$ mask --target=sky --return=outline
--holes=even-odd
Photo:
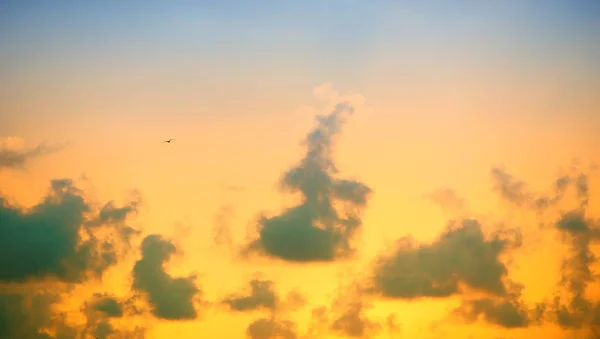
[[[596,338],[600,336],[600,284],[596,257],[600,252],[600,64],[600,4],[595,1],[340,1],[54,1],[1,1],[0,6],[0,229],[0,339],[237,338],[263,339],[420,338]]]

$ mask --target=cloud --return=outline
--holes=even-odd
[[[392,314],[389,314],[385,321],[385,326],[389,332],[390,338],[395,338],[396,334],[400,332],[402,327],[400,323],[396,320],[396,315]]]
[[[441,207],[445,210],[450,211],[458,211],[462,210],[465,206],[465,201],[463,198],[459,197],[455,190],[451,189],[440,189],[426,195],[426,198],[430,200]]]
[[[93,209],[87,202],[82,191],[76,188],[70,179],[52,180],[49,192],[38,204],[27,210],[12,206],[6,198],[0,197],[0,265],[0,281],[9,282],[23,281],[34,278],[54,277],[66,282],[80,282],[90,277],[100,278],[105,270],[116,263],[119,246],[123,244],[122,239],[108,236],[104,237],[97,236],[94,229],[86,222]],[[110,225],[98,223],[98,226],[121,233],[122,223]],[[125,212],[120,216],[123,220],[130,212]]]
[[[461,293],[460,285],[463,284],[473,289],[487,292],[493,295],[502,296],[508,294],[502,279],[507,276],[507,267],[500,261],[499,256],[509,248],[509,241],[497,234],[489,239],[485,237],[478,221],[466,219],[459,222],[450,222],[445,230],[436,241],[430,244],[415,245],[411,238],[403,238],[398,241],[394,250],[391,254],[380,257],[376,262],[374,267],[372,292],[388,298],[405,299],[412,299],[424,297],[442,298]]]
[[[520,206],[530,199],[529,193],[527,192],[525,183],[514,178],[511,174],[507,173],[505,169],[501,167],[496,167],[491,170],[491,174],[494,182],[494,188],[501,196],[501,197],[510,202]]]
[[[365,308],[365,304],[359,300],[357,301],[353,301],[345,305],[344,306],[341,312],[333,321],[331,325],[331,330],[336,333],[355,338],[369,338],[373,331],[379,330],[381,326],[378,322],[372,321],[364,314]]]
[[[136,262],[133,271],[133,289],[145,293],[151,306],[152,312],[157,318],[169,320],[185,320],[194,319],[198,316],[194,305],[195,298],[200,296],[201,292],[196,285],[194,276],[174,278],[164,270],[164,265],[177,250],[174,244],[159,235],[154,234],[146,236],[141,245],[142,258]]]
[[[90,304],[93,310],[101,312],[108,317],[123,317],[123,305],[113,296],[101,294],[95,294],[94,297],[96,300]]]
[[[553,181],[551,193],[537,196],[529,193],[523,193],[523,188],[527,185],[521,181],[517,181],[508,175],[497,175],[503,179],[501,186],[506,188],[498,190],[509,200],[521,202],[528,200],[532,202],[529,206],[541,211],[546,210],[552,207],[556,207],[567,198],[566,194],[572,186],[578,206],[565,212],[561,210],[558,217],[554,223],[554,228],[562,235],[564,240],[569,247],[569,252],[562,264],[560,285],[566,289],[566,295],[557,292],[552,302],[547,304],[539,304],[533,318],[540,318],[552,321],[566,329],[584,329],[596,333],[600,333],[600,302],[592,300],[586,293],[590,285],[597,282],[597,277],[593,272],[591,266],[596,263],[597,259],[591,248],[592,244],[597,243],[600,238],[600,222],[587,217],[587,209],[590,198],[589,173],[584,173],[576,170],[569,175],[560,175]],[[480,302],[477,306],[478,312],[485,313],[486,318],[497,321],[501,318],[499,313],[490,311],[490,302]],[[503,307],[505,317],[512,316],[511,324],[518,324],[517,315],[516,309],[511,309],[510,304]]]
[[[77,188],[70,179],[51,180],[49,192],[34,207],[23,209],[9,203],[8,198],[0,197],[0,285],[0,338],[78,338],[87,333],[103,338],[110,334],[112,338],[143,338],[143,328],[132,332],[117,330],[110,325],[109,318],[124,316],[123,304],[111,296],[96,294],[91,302],[82,310],[89,320],[82,326],[66,324],[66,315],[55,311],[55,305],[63,303],[64,296],[77,284],[81,284],[92,278],[101,279],[105,270],[117,263],[117,259],[128,252],[130,238],[123,235],[138,233],[126,225],[127,218],[134,213],[139,200],[132,201],[122,206],[110,202],[98,211],[88,202],[83,191]]]
[[[231,294],[223,299],[222,303],[228,306],[232,311],[239,312],[250,312],[259,310],[268,311],[271,317],[267,318],[261,318],[254,321],[248,325],[246,332],[247,336],[251,338],[297,338],[297,331],[295,323],[281,318],[291,311],[296,311],[305,304],[305,299],[298,291],[291,291],[284,300],[277,295],[274,281],[257,278],[248,281],[248,288],[243,291]]]
[[[369,114],[373,112],[365,105],[366,101],[365,97],[357,93],[350,91],[343,93],[335,89],[332,83],[326,82],[313,88],[313,95],[316,100],[317,106],[310,110],[313,114],[319,111],[330,111],[334,110],[336,105],[341,102],[346,102],[362,112],[360,114]],[[308,107],[302,107],[306,109]]]
[[[471,323],[476,321],[481,314],[488,323],[499,325],[505,328],[516,328],[527,327],[529,324],[529,318],[528,311],[519,303],[504,299],[500,300],[495,300],[491,298],[480,298],[482,299],[468,300],[463,302],[454,312]]]
[[[262,216],[258,224],[258,238],[245,247],[245,254],[256,252],[264,255],[290,262],[325,262],[348,257],[355,252],[350,242],[362,224],[360,215],[372,190],[360,181],[333,178],[338,171],[332,160],[334,142],[347,115],[353,113],[353,107],[346,103],[339,103],[329,115],[317,117],[317,127],[309,133],[305,142],[306,154],[299,164],[285,173],[282,180],[282,187],[292,192],[301,194],[302,202],[298,205],[287,209],[279,215],[272,217]],[[344,206],[342,214],[335,208],[336,204]]]
[[[306,337],[313,338],[324,336],[331,334],[353,338],[370,338],[386,326],[391,334],[396,333],[397,328],[391,328],[397,326],[393,317],[386,320],[388,323],[369,318],[365,312],[374,306],[367,301],[363,293],[363,289],[358,282],[352,282],[346,285],[340,285],[337,290],[337,294],[329,306],[323,306],[313,309],[311,313],[311,320],[308,328]]]
[[[60,300],[60,295],[43,291],[28,290],[11,292],[6,290],[0,292],[0,338],[53,339],[51,338],[70,339],[75,339],[77,334],[77,330],[67,325],[63,316],[55,314],[51,307]],[[52,336],[46,333],[47,330],[53,330],[56,334]]]
[[[215,218],[214,222],[214,226],[212,231],[213,235],[213,241],[216,245],[220,246],[224,246],[231,247],[233,243],[230,227],[228,223],[228,219],[233,212],[233,206],[228,205],[220,208]]]
[[[9,137],[8,138],[0,139],[0,169],[4,168],[19,169],[24,168],[29,161],[33,159],[59,150],[62,147],[49,147],[43,144],[41,144],[31,149],[22,149],[23,140],[21,138]]]
[[[86,323],[79,332],[79,338],[94,337],[101,339],[105,338],[124,339],[144,339],[146,330],[144,327],[137,326],[132,330],[122,329],[117,329],[112,323],[113,319],[118,319],[138,315],[135,309],[130,306],[130,300],[123,301],[111,294],[101,293],[95,293],[91,300],[85,302],[81,310],[87,319]],[[130,323],[132,318],[127,318]],[[121,320],[116,323],[123,323]]]
[[[239,293],[231,295],[223,300],[223,303],[227,304],[232,310],[239,311],[249,311],[262,308],[270,310],[274,310],[279,302],[278,298],[274,289],[274,283],[269,280],[252,279],[249,284],[250,288],[249,293],[244,295]]]
[[[581,328],[587,326],[593,326],[600,329],[600,302],[593,302],[585,295],[589,285],[597,281],[597,277],[593,273],[591,267],[598,260],[590,248],[591,244],[600,240],[600,222],[585,218],[585,210],[569,211],[562,215],[556,223],[556,229],[565,235],[565,239],[570,247],[569,254],[563,262],[561,275],[562,275],[561,283],[570,293],[567,304],[562,303],[560,296],[554,299],[553,310],[557,323],[564,328]]]
[[[571,186],[575,187],[577,193],[577,197],[582,207],[588,206],[589,198],[589,174],[585,173],[578,173],[570,175],[562,175],[557,178],[552,185],[552,190],[551,194],[536,194],[528,190],[525,182],[517,179],[501,167],[495,167],[491,172],[494,183],[494,188],[500,195],[504,199],[520,207],[536,208],[540,212],[554,206],[563,200],[568,189]]]
[[[261,318],[251,323],[247,328],[246,333],[249,338],[254,339],[295,339],[298,337],[295,323],[287,320],[278,320],[265,318]]]

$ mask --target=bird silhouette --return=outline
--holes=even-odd
[[[176,139],[171,139],[163,141],[163,143],[169,143],[174,140]]]

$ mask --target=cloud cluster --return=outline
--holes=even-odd
[[[12,205],[4,198],[0,196],[0,270],[0,282],[13,282],[36,278],[53,277],[66,282],[81,282],[90,277],[100,278],[105,270],[116,263],[118,249],[123,242],[118,238],[102,238],[96,235],[94,228],[101,226],[111,228],[121,233],[130,227],[123,224],[126,217],[135,211],[136,201],[123,208],[123,212],[113,218],[111,224],[87,224],[88,216],[92,211],[82,192],[74,186],[70,179],[52,180],[49,192],[44,199],[27,211]]]
[[[352,338],[369,338],[386,329],[393,335],[401,330],[393,314],[382,320],[368,314],[368,310],[379,300],[411,301],[423,299],[459,299],[460,305],[449,312],[452,318],[471,324],[480,321],[507,329],[523,328],[550,321],[567,330],[585,330],[592,336],[600,336],[600,302],[590,295],[590,287],[598,281],[592,266],[598,262],[592,247],[600,242],[600,221],[591,218],[590,173],[577,172],[559,176],[552,182],[550,193],[535,193],[528,184],[512,175],[504,167],[494,167],[490,172],[494,191],[513,208],[528,209],[541,218],[549,211],[556,213],[552,228],[540,228],[540,232],[552,231],[561,235],[570,250],[562,263],[561,279],[551,300],[528,306],[522,295],[524,286],[512,280],[506,256],[519,249],[523,235],[519,228],[499,229],[465,215],[466,200],[450,189],[434,191],[425,197],[448,210],[462,212],[465,216],[448,221],[445,228],[432,242],[418,243],[409,235],[399,238],[390,250],[379,253],[367,267],[368,276],[356,278],[349,289],[342,289],[329,305],[312,309],[312,321],[305,332],[298,328],[290,314],[305,306],[304,296],[294,291],[283,297],[278,294],[274,280],[252,278],[244,288],[221,297],[216,304],[233,313],[260,314],[246,329],[246,335],[253,339],[316,337],[331,334]],[[53,309],[72,287],[94,279],[101,280],[108,269],[130,254],[132,242],[141,232],[128,224],[129,218],[137,212],[142,200],[138,196],[121,206],[112,201],[94,207],[70,179],[52,180],[47,195],[31,208],[23,209],[0,195],[0,338],[74,339],[92,335],[101,338],[145,338],[145,329],[140,327],[130,331],[119,328],[117,320],[139,316],[151,316],[160,321],[197,320],[204,295],[194,276],[172,276],[165,266],[179,250],[175,243],[159,234],[145,235],[139,249],[140,255],[131,268],[131,290],[126,297],[97,292],[78,310],[87,318],[84,325],[69,324],[66,316]],[[247,256],[254,254],[289,263],[333,262],[351,257],[357,251],[353,242],[362,227],[362,216],[373,190],[361,181],[340,177],[334,162],[335,143],[346,120],[355,108],[348,100],[325,84],[314,92],[329,104],[337,99],[328,115],[319,115],[304,142],[305,154],[298,163],[281,176],[281,189],[298,196],[299,202],[275,215],[260,217],[254,237],[244,244],[242,253]],[[15,149],[15,140],[0,142],[0,168],[23,168],[29,160],[50,151],[42,145],[30,150]],[[233,210],[225,206],[217,215],[213,241],[233,248],[227,217]],[[567,199],[573,191],[576,207],[564,210],[559,208]],[[138,308],[136,303],[146,303],[149,309]],[[363,97],[352,97],[362,105]]]
[[[353,107],[346,103],[339,103],[329,115],[318,116],[316,128],[309,133],[305,142],[306,154],[299,164],[285,173],[282,182],[283,188],[292,192],[301,194],[302,200],[299,205],[289,208],[279,215],[261,218],[258,225],[258,238],[246,246],[246,253],[258,252],[264,255],[290,262],[326,262],[349,257],[354,251],[351,241],[361,226],[361,211],[366,204],[371,191],[369,187],[358,181],[346,179],[338,179],[333,176],[338,172],[333,162],[333,148],[335,139],[347,115],[353,113]],[[340,204],[342,208],[335,208]]]
[[[102,293],[95,293],[91,299],[85,302],[82,311],[85,315],[87,320],[85,325],[81,331],[82,336],[88,335],[100,338],[126,338],[143,339],[145,336],[145,328],[139,326],[130,331],[121,329],[117,330],[111,323],[111,319],[119,319],[128,316],[136,315],[137,310],[131,307],[130,300],[122,300],[112,294]]]
[[[64,295],[72,286],[84,283],[91,279],[101,279],[108,268],[117,264],[118,259],[129,252],[131,236],[140,233],[126,223],[128,218],[137,212],[139,201],[135,199],[121,206],[110,201],[97,210],[70,179],[51,180],[48,193],[35,205],[27,209],[11,204],[7,198],[0,196],[0,338],[75,338],[82,333],[93,333],[101,339],[112,333],[114,339],[122,335],[129,337],[134,334],[115,330],[106,319],[125,315],[121,303],[114,298],[99,298],[84,312],[89,322],[82,328],[67,324],[65,316],[54,312],[54,305],[61,303]],[[142,333],[144,329],[138,329],[136,333]]]
[[[565,210],[561,208],[557,218],[553,223],[555,230],[561,234],[563,239],[569,248],[569,252],[562,264],[560,286],[565,287],[567,294],[558,291],[550,304],[540,305],[538,313],[540,317],[555,323],[566,329],[585,329],[593,336],[600,335],[600,301],[593,301],[587,294],[589,286],[597,282],[597,276],[592,270],[592,266],[597,260],[592,250],[591,246],[600,240],[600,221],[587,217],[590,198],[589,173],[577,171],[569,175],[560,175],[553,181],[551,194],[537,194],[526,189],[527,185],[522,181],[518,180],[503,170],[495,169],[491,172],[496,179],[498,191],[503,198],[520,206],[524,206],[540,212],[546,211],[552,207],[557,207],[566,200],[568,191],[572,187],[577,203],[576,207]],[[480,310],[488,305],[479,305]],[[486,314],[486,318],[493,316]]]
[[[303,296],[296,291],[290,292],[285,299],[281,298],[276,292],[275,283],[271,280],[266,280],[258,278],[254,278],[248,282],[248,286],[245,290],[233,293],[223,298],[222,302],[233,312],[249,312],[260,311],[267,312],[269,316],[257,319],[248,325],[246,333],[251,339],[288,338],[294,339],[298,337],[296,323],[286,319],[289,312],[296,311],[304,305],[305,301]]]

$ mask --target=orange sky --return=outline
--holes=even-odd
[[[519,17],[517,27],[494,34],[496,28],[507,27],[517,6],[495,15],[485,6],[476,13],[497,20],[487,25],[471,18],[470,24],[481,29],[481,37],[459,25],[455,13],[448,19],[450,43],[441,44],[443,28],[424,29],[428,12],[443,23],[441,9],[415,6],[369,9],[369,37],[343,31],[342,13],[329,27],[320,16],[311,31],[299,22],[259,24],[261,14],[217,35],[229,44],[219,53],[203,55],[196,44],[188,50],[179,44],[205,37],[181,8],[159,17],[159,5],[137,19],[147,34],[158,19],[156,40],[131,40],[128,46],[108,32],[94,33],[98,42],[88,45],[76,31],[78,25],[90,35],[116,8],[74,9],[93,23],[69,21],[45,34],[43,28],[56,20],[46,7],[30,13],[15,4],[8,38],[11,48],[0,68],[7,71],[14,86],[0,86],[0,194],[7,199],[0,215],[0,227],[8,260],[0,261],[0,323],[5,311],[17,307],[1,298],[15,291],[37,291],[45,287],[62,293],[40,331],[57,327],[60,312],[67,314],[65,324],[72,332],[49,332],[57,338],[134,338],[133,325],[145,328],[144,338],[246,338],[253,322],[262,318],[295,324],[282,338],[346,338],[358,325],[372,324],[364,338],[574,338],[600,331],[589,319],[595,310],[583,310],[587,317],[577,326],[561,328],[551,301],[560,290],[567,305],[575,291],[559,287],[563,258],[572,258],[568,266],[578,267],[571,251],[596,250],[595,222],[583,236],[555,225],[562,216],[579,208],[583,198],[576,193],[578,172],[586,174],[589,201],[584,210],[588,219],[600,217],[596,193],[600,186],[593,164],[600,164],[600,85],[597,67],[587,62],[600,50],[582,35],[572,47],[560,38],[556,45],[530,47],[537,34],[547,39],[557,32],[538,32],[547,22],[524,23],[527,18]],[[306,157],[309,133],[318,126],[317,115],[330,115],[339,103],[349,102],[355,110],[332,136],[331,159],[339,171],[331,178],[354,180],[370,188],[359,231],[350,239],[355,255],[326,262],[277,260],[277,250],[263,249],[257,256],[243,257],[241,248],[258,238],[253,231],[262,213],[270,219],[309,198],[278,190],[284,174]],[[85,217],[91,221],[108,200],[122,207],[139,198],[137,211],[98,231],[83,221],[78,232],[120,231],[124,224],[141,231],[128,242],[109,236],[119,246],[128,247],[101,276],[67,283],[61,273],[40,269],[20,279],[10,271],[23,253],[25,245],[54,247],[47,233],[19,235],[17,227],[43,227],[32,208],[48,195],[51,179],[71,178],[93,210]],[[96,293],[111,293],[121,303],[134,295],[134,267],[141,258],[141,241],[151,234],[159,234],[178,251],[155,268],[147,254],[147,269],[163,270],[140,278],[151,287],[138,289],[137,303],[144,306],[137,316],[125,307],[123,316],[109,319],[81,307]],[[454,311],[467,299],[509,301],[510,293],[494,294],[483,271],[492,263],[507,266],[500,283],[512,293],[511,281],[523,285],[518,306],[529,310],[527,326],[511,328],[481,314],[472,323]],[[170,300],[165,310],[186,303],[174,296],[184,288],[160,283],[159,273],[175,278],[196,275],[195,319],[173,320],[152,313],[152,293]],[[280,301],[275,308],[235,312],[222,301],[247,289],[252,279],[270,280]],[[451,220],[478,219],[485,237],[479,247],[470,240],[440,240]],[[403,296],[390,296],[384,287],[353,293],[354,288],[369,286],[380,262],[398,256],[394,283]],[[538,197],[552,195],[556,179],[566,174],[573,179],[562,200],[541,213],[532,204]],[[488,246],[501,229],[518,229],[522,236],[520,246],[509,240],[497,258],[488,256]],[[277,50],[277,26],[309,51],[303,63],[291,51]],[[289,243],[277,242],[272,246],[318,248],[317,242],[302,243],[301,235],[287,234]],[[585,300],[597,306],[600,291],[592,279],[585,290]],[[440,297],[426,292],[440,287],[456,279],[456,291]],[[320,29],[337,41],[335,46],[307,38]],[[26,305],[26,318],[7,318],[11,322],[34,322],[35,307]],[[410,235],[415,245],[403,255],[397,240]],[[326,306],[328,317],[317,326],[311,312]],[[230,232],[231,243],[216,243],[216,228]],[[538,303],[546,305],[546,311],[536,324],[533,310]],[[345,47],[356,49],[352,65],[344,64]],[[346,335],[335,331],[336,319],[347,319]],[[433,201],[432,192],[446,190],[443,206]],[[36,43],[48,59],[45,64],[30,50]],[[66,223],[60,215],[48,214],[54,228]],[[591,244],[575,248],[572,241],[588,236]],[[139,37],[140,32],[129,27],[123,39]],[[115,333],[101,332],[102,321],[109,321]],[[406,32],[394,22],[410,16]],[[302,183],[322,189],[307,173]],[[19,326],[12,324],[5,335],[18,335]],[[178,29],[196,32],[176,40]],[[171,38],[175,47],[171,55],[163,49]],[[254,339],[270,338],[260,327]],[[246,26],[250,48],[240,39]],[[496,42],[482,42],[485,35],[498,38]],[[581,279],[581,268],[568,279]],[[357,314],[352,307],[338,303],[363,306]],[[313,58],[322,47],[323,61]],[[153,48],[158,55],[140,56]],[[181,27],[171,23],[179,14]],[[226,25],[218,20],[202,25]],[[504,197],[495,185],[505,185]],[[391,314],[398,326],[388,326]],[[393,38],[407,40],[404,48]],[[22,38],[34,36],[30,46]],[[19,211],[19,219],[5,211]],[[43,239],[30,243],[26,236]],[[41,145],[40,153],[27,153]],[[311,12],[303,7],[300,18]],[[36,16],[43,19],[27,26]],[[493,176],[508,173],[515,178]],[[585,267],[596,268],[592,259]],[[406,297],[410,289],[417,297]]]

